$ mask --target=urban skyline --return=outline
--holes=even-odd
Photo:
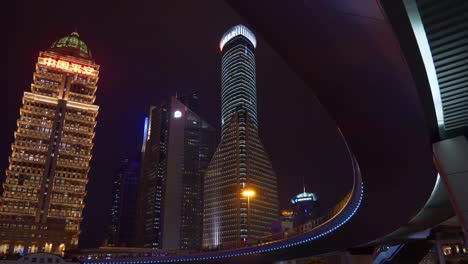
[[[182,70],[191,74],[183,78],[175,77],[172,73],[176,61],[165,60],[163,64],[154,62],[159,60],[158,55],[147,48],[149,56],[142,56],[139,49],[135,49],[132,58],[149,59],[153,62],[143,62],[153,68],[149,73],[137,69],[125,54],[117,64],[108,59],[119,52],[114,48],[126,42],[116,42],[110,45],[98,42],[107,39],[95,36],[93,31],[82,25],[78,26],[80,33],[106,70],[100,77],[100,85],[102,89],[98,90],[98,102],[101,106],[96,139],[89,184],[89,190],[85,200],[93,201],[86,203],[84,225],[89,232],[82,233],[82,242],[89,246],[98,246],[103,236],[102,229],[108,211],[100,209],[110,204],[111,191],[106,185],[110,181],[122,154],[126,154],[130,157],[137,157],[140,149],[144,114],[149,105],[157,103],[175,93],[183,93],[193,90],[199,91],[201,103],[200,112],[215,128],[220,127],[219,62],[220,64],[219,38],[226,29],[242,21],[231,14],[230,20],[207,30],[198,43],[193,43],[194,47],[206,59],[202,60],[189,59],[183,64],[177,61],[177,67],[190,67],[193,71]],[[288,207],[288,198],[295,194],[301,181],[299,175],[306,175],[308,184],[315,189],[328,188],[333,191],[326,194],[331,206],[347,191],[347,187],[324,187],[334,185],[334,181],[314,180],[313,175],[327,175],[330,166],[325,162],[318,162],[317,171],[311,174],[292,157],[285,157],[281,154],[294,149],[303,155],[315,146],[317,158],[326,160],[335,155],[325,150],[331,147],[340,147],[332,121],[325,116],[319,105],[312,105],[304,102],[313,97],[287,67],[278,62],[280,58],[259,38],[261,48],[257,50],[257,91],[266,95],[260,98],[258,112],[272,111],[271,115],[262,115],[261,125],[266,128],[260,132],[280,179],[282,208]],[[298,137],[293,137],[290,130],[281,131],[281,135],[291,139],[288,143],[278,140],[278,134],[271,132],[277,123],[277,119],[283,120],[290,119],[292,127],[304,127],[294,132],[306,135],[310,132],[307,124],[301,122],[306,116],[311,117],[319,123],[325,120],[321,129],[317,131],[317,139],[312,138],[304,144]],[[296,93],[282,94],[281,90],[271,88],[273,84],[295,89]],[[46,43],[56,36],[47,35],[33,37]],[[159,42],[159,48],[153,51],[169,50],[165,43]],[[186,35],[186,29],[179,27],[174,33]],[[193,56],[186,50],[179,50],[180,56]],[[155,79],[160,80],[163,74],[166,79],[151,85]],[[276,108],[276,104],[285,104],[285,109]],[[65,33],[69,33],[69,28],[59,26]],[[330,142],[326,145],[318,146],[316,142]],[[342,164],[346,165],[348,160],[343,156]],[[121,142],[120,147],[116,148],[115,142]],[[14,61],[27,59],[22,56]],[[148,41],[138,44],[147,46]],[[30,46],[36,49],[41,44]],[[116,149],[111,154],[107,149]],[[204,70],[200,73],[200,62]],[[135,96],[135,92],[141,93],[141,96]],[[338,165],[332,170],[340,170]],[[297,106],[292,108],[291,101]],[[285,166],[286,160],[291,166]],[[173,85],[166,81],[173,80]],[[102,25],[95,24],[99,29]],[[53,35],[65,34],[59,32]],[[271,76],[270,71],[276,72]],[[330,171],[330,174],[339,175]],[[9,138],[10,134],[4,133]]]
[[[181,130],[174,128],[170,129],[172,123],[177,123],[169,120],[183,118],[207,128],[212,135],[208,137],[200,134],[200,139],[207,139],[214,136],[214,129],[194,114],[193,110],[198,110],[199,105],[197,92],[193,92],[176,97],[172,97],[168,102],[156,107],[151,107],[150,115],[145,121],[144,137],[142,147],[142,165],[138,178],[134,172],[136,167],[127,159],[123,160],[122,166],[114,177],[113,195],[109,232],[104,238],[106,245],[134,245],[155,247],[167,250],[182,249],[194,250],[201,249],[202,229],[201,219],[205,219],[202,212],[202,203],[195,205],[200,199],[203,189],[202,185],[204,170],[211,158],[210,152],[195,154],[205,157],[204,165],[196,165],[199,171],[186,176],[182,175],[176,176],[174,172],[179,171],[178,167],[185,168],[190,164],[180,164],[175,161],[182,153],[176,154],[174,149],[181,149],[177,145],[183,146],[194,140],[182,140],[186,143],[177,143],[169,138],[175,138],[168,131]],[[269,234],[273,223],[279,218],[278,199],[275,186],[272,190],[270,185],[276,186],[276,178],[266,155],[262,149],[258,136],[258,127],[256,106],[255,69],[255,59],[253,54],[256,44],[255,35],[248,29],[242,25],[237,25],[224,34],[220,42],[220,48],[222,52],[224,46],[233,46],[233,51],[226,52],[233,55],[223,55],[223,79],[222,83],[223,95],[221,141],[225,140],[224,132],[232,135],[234,123],[241,127],[246,124],[247,135],[239,135],[243,138],[248,137],[247,148],[241,153],[249,153],[257,157],[253,162],[257,165],[252,164],[249,157],[239,166],[248,168],[249,177],[240,175],[246,181],[240,185],[239,196],[244,188],[253,188],[265,197],[257,198],[256,204],[266,203],[260,207],[254,206],[254,210],[260,212],[264,206],[273,210],[267,221],[261,220],[264,216],[259,218],[253,214],[253,220],[250,220],[250,206],[249,213],[242,212],[240,220],[241,226],[239,237],[239,241],[226,242],[226,247],[239,246],[242,241],[246,242],[250,233],[252,237],[261,237]],[[52,44],[53,48],[64,54],[79,57],[91,58],[91,52],[83,41],[79,37],[78,33],[74,32],[69,36],[63,38]],[[194,196],[190,204],[180,204],[181,208],[175,207],[175,211],[166,209],[173,207],[174,200],[186,201],[188,198],[174,196],[173,191],[167,193],[163,190],[174,181],[180,183],[168,188],[172,190],[181,189],[175,193],[181,194],[182,189],[194,188],[188,196]],[[96,67],[81,66],[64,70],[82,74],[94,74]],[[135,187],[132,194],[128,188],[140,181],[140,187],[138,191],[139,210],[135,210],[134,206],[127,203],[131,201],[136,202]],[[237,68],[240,62],[231,59],[245,52],[247,60],[251,65],[245,68]],[[272,183],[263,182],[270,177],[254,169],[259,166],[270,166],[270,173],[274,180]],[[55,67],[61,63],[60,59],[40,58],[40,63],[44,63],[48,66]],[[153,201],[156,196],[160,197],[160,203],[151,206],[142,200]],[[73,100],[85,100],[76,96],[64,89],[64,93]],[[145,226],[152,226],[156,227],[155,233],[146,228],[140,229],[136,228],[146,222]],[[147,148],[158,151],[159,155],[147,157]],[[254,226],[263,226],[263,229],[250,231],[250,221],[254,221]],[[180,212],[182,207],[192,211],[186,214],[182,213],[179,217],[173,212]],[[156,136],[152,145],[147,146],[147,142],[152,138],[151,133],[152,128]],[[155,208],[157,214],[148,218],[144,215],[153,210],[148,208]],[[180,218],[182,222],[169,229],[173,220]],[[160,178],[159,184],[147,182],[149,178]],[[208,149],[213,149],[214,139],[210,143],[206,142]],[[78,238],[75,234],[71,245],[77,245]],[[268,178],[255,180],[254,175]],[[181,188],[188,183],[184,183],[189,177],[191,184]],[[263,190],[262,182],[268,185],[267,189]],[[150,191],[147,186],[154,186],[155,190]],[[241,196],[242,204],[246,206],[246,201]],[[61,251],[65,250],[65,245],[60,244]],[[149,219],[156,219],[156,223],[148,222]],[[265,196],[268,192],[273,192],[271,197]],[[218,167],[217,157],[213,163]],[[187,156],[187,151],[182,146],[182,150]],[[240,76],[240,80],[236,82],[236,75]],[[221,145],[231,144],[227,140]],[[167,196],[171,202],[168,202],[163,198]],[[192,212],[193,208],[199,208],[197,212]],[[249,45],[251,46],[250,51],[246,52]],[[200,180],[192,179],[196,175]],[[173,149],[170,156],[168,149]],[[122,201],[125,196],[129,201]],[[260,215],[268,214],[265,210]],[[208,243],[206,247],[214,247]],[[127,220],[125,214],[130,214]],[[185,229],[183,223],[188,223]],[[134,234],[139,234],[136,239]],[[176,107],[182,109],[176,111]],[[200,183],[194,185],[195,181]],[[197,228],[195,222],[199,223]],[[33,248],[32,252],[38,250]],[[170,239],[167,234],[171,234]],[[199,241],[195,237],[200,237]],[[235,46],[238,42],[239,47]],[[260,160],[256,159],[263,156]],[[159,192],[155,191],[159,188]]]
[[[463,0],[394,0],[269,2],[238,0],[184,2],[142,1],[137,4],[124,1],[109,2],[40,0],[7,2],[3,81],[2,124],[0,146],[1,187],[0,260],[35,251],[44,251],[76,257],[85,264],[166,262],[251,263],[326,261],[333,263],[447,263],[467,261],[468,236],[466,186],[468,142],[466,113],[467,55],[467,2]],[[109,216],[114,221],[110,229],[118,232],[116,217],[122,211],[117,204],[122,195],[122,185],[133,186],[130,182],[120,183],[118,171],[122,155],[138,160],[147,152],[172,148],[164,154],[178,153],[167,165],[141,171],[149,178],[161,175],[161,202],[152,206],[141,205],[136,220],[137,239],[157,236],[157,247],[151,240],[145,248],[99,247],[108,230]],[[192,136],[185,137],[183,155],[193,157],[182,163],[181,144],[171,144],[164,137],[177,138],[187,129],[179,127],[148,146],[142,143],[143,120],[151,106],[172,102],[192,110],[213,127],[220,144],[207,172],[206,202],[192,199],[199,190],[200,167],[195,169],[196,141]],[[82,58],[93,57],[97,66],[68,57],[36,58],[50,47],[52,42],[54,51]],[[20,258],[26,262],[60,262],[59,258],[46,252]],[[198,230],[200,203],[205,207],[206,236],[201,251]],[[180,126],[189,114],[175,107],[165,116]],[[139,200],[157,201],[157,185],[150,182],[142,188],[151,194]],[[139,216],[148,214],[152,220],[138,226]],[[99,88],[92,95],[88,92],[97,80]],[[144,139],[152,135],[147,120]],[[98,72],[99,78],[81,77]],[[62,71],[60,80],[50,72]],[[257,186],[252,185],[259,174],[262,178]],[[150,214],[160,207],[159,217]],[[227,176],[216,184],[217,176]],[[255,159],[249,165],[248,153]],[[300,194],[301,185],[309,187]]]

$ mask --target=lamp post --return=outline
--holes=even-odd
[[[247,241],[249,240],[250,232],[250,197],[253,196],[251,197],[255,196],[255,191],[251,189],[244,189],[242,193],[243,196],[246,197],[247,197]]]

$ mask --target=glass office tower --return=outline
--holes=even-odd
[[[227,31],[220,40],[220,48],[222,55],[221,84],[222,118],[221,123],[222,129],[221,142],[212,159],[205,175],[204,196],[204,227],[203,248],[232,248],[254,243],[256,239],[271,233],[271,224],[278,220],[278,205],[277,180],[271,164],[258,135],[257,107],[256,102],[255,55],[256,40],[255,36],[249,29],[242,25],[238,25]],[[242,195],[243,191],[248,189],[254,191],[256,195],[248,198]]]
[[[173,97],[167,102],[151,108],[149,121],[146,127],[143,154],[143,162],[140,198],[140,219],[138,223],[141,227],[140,245],[168,250],[200,250],[202,244],[203,190],[203,176],[214,151],[215,145],[215,129],[196,114],[189,106],[195,109],[198,105],[198,97],[195,93],[178,97]]]

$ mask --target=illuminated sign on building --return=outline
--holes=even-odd
[[[149,121],[148,117],[145,117],[144,124],[144,132],[143,130],[144,134],[143,139],[142,148],[141,152],[145,152],[146,145],[146,141],[150,140],[149,139],[149,130],[148,132],[149,128],[148,130],[149,125]]]
[[[316,201],[317,199],[316,195],[313,193],[308,193],[304,192],[304,193],[299,194],[292,199],[291,198],[291,203],[294,204],[298,202],[307,201]]]
[[[57,59],[49,57],[40,57],[39,60],[39,64],[64,70],[76,73],[94,76],[98,75],[96,69],[90,66],[84,65],[79,64],[60,59]]]

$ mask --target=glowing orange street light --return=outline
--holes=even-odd
[[[245,189],[242,193],[242,195],[247,197],[250,198],[250,196],[254,196],[255,195],[255,191],[250,189]]]
[[[246,197],[247,197],[247,227],[247,241],[249,240],[250,230],[250,197],[253,196],[251,197],[255,196],[255,191],[251,189],[244,189],[242,193],[243,196]]]

